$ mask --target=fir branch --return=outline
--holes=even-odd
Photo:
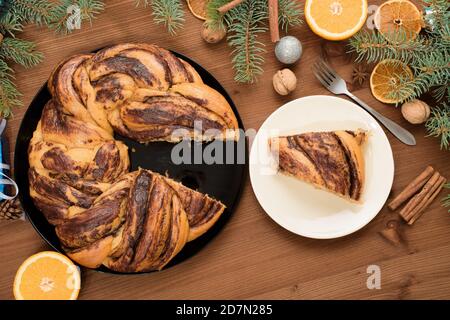
[[[418,72],[430,74],[434,75],[433,82],[436,84],[450,82],[450,51],[435,50],[435,51],[428,53],[423,53],[416,55],[414,59],[411,64],[411,66],[418,74]]]
[[[150,6],[152,9],[152,15],[155,23],[164,25],[168,31],[171,35],[175,35],[178,29],[182,28],[184,23],[184,13],[182,5],[180,0],[142,0],[144,7]],[[138,0],[136,2],[136,6],[140,5],[142,1]]]
[[[297,26],[302,24],[303,22],[301,18],[303,12],[300,6],[298,1],[294,0],[279,0],[278,5],[279,18],[279,22],[281,29],[287,32],[289,27]]]
[[[12,36],[14,36],[14,32],[19,32],[23,30],[23,26],[20,20],[20,17],[16,15],[11,12],[8,12],[0,18],[0,31],[3,35],[8,34]]]
[[[235,79],[237,82],[252,83],[263,72],[262,65],[264,61],[262,54],[265,50],[263,49],[264,44],[257,40],[259,34],[267,31],[268,15],[268,5],[267,0],[247,0],[237,6],[224,14],[222,14],[217,10],[221,7],[230,2],[230,0],[212,0],[208,2],[207,11],[207,22],[210,28],[227,28],[229,33],[227,40],[229,45],[233,48],[233,67],[235,70]],[[302,11],[297,1],[293,0],[279,0],[279,23],[286,32],[289,27],[301,24],[301,19]]]
[[[370,32],[365,30],[359,32],[353,37],[350,39],[349,44],[351,48],[349,52],[356,52],[357,56],[356,62],[368,61],[367,63],[377,62],[386,59],[395,59],[407,63],[417,56],[422,54],[425,52],[429,52],[433,49],[428,43],[426,38],[419,36],[412,40],[406,42],[407,36],[405,33],[399,32],[386,37],[377,32]]]
[[[432,109],[430,117],[426,123],[426,127],[429,136],[440,137],[441,141],[441,149],[448,149],[450,144],[450,105],[444,102],[440,107],[436,107]]]
[[[67,12],[69,7],[73,4],[71,1],[64,0],[59,3],[59,4],[55,6],[51,12],[51,14],[49,26],[50,28],[55,30],[57,33],[61,33],[66,34],[71,32],[69,31],[72,31],[67,28],[67,21],[71,15],[72,14]]]
[[[350,45],[357,54],[357,62],[365,60],[368,64],[386,59],[392,59],[409,65],[414,70],[414,78],[406,77],[399,77],[399,83],[397,88],[388,94],[389,97],[399,102],[399,103],[417,98],[424,93],[429,91],[436,86],[443,86],[447,87],[450,82],[450,53],[446,50],[442,50],[434,45],[439,40],[430,40],[420,36],[413,40],[407,41],[391,42],[381,35],[377,33],[370,33],[364,30],[350,40]],[[399,36],[403,39],[404,35]]]
[[[448,87],[450,83],[450,54],[446,52],[436,51],[431,53],[419,55],[412,61],[410,66],[414,70],[415,74],[414,78],[412,79],[400,77],[400,83],[397,91],[390,93],[396,100],[402,102],[411,100],[419,97],[423,94],[432,90],[433,87],[440,86]]]
[[[450,84],[446,83],[448,84],[444,84],[437,87],[432,91],[432,95],[436,101],[440,102],[444,100],[445,99],[447,99],[447,101],[450,101]]]
[[[0,45],[0,58],[11,60],[27,68],[31,67],[36,65],[42,61],[43,57],[42,53],[35,51],[35,44],[32,42],[16,38],[7,37],[3,39]]]
[[[4,60],[0,59],[0,117],[6,118],[11,115],[11,110],[15,107],[21,106],[22,104],[21,100],[19,99],[21,95],[13,81],[14,78],[12,69],[8,67],[8,66]]]
[[[89,21],[90,24],[92,24],[92,20],[99,14],[104,10],[104,5],[103,1],[91,0],[78,0],[77,3],[80,8],[82,21]]]
[[[431,90],[431,86],[432,87],[437,84],[434,82],[435,72],[431,73],[421,73],[411,79],[410,77],[406,76],[399,75],[396,80],[397,81],[396,88],[387,94],[387,98],[397,101],[396,105],[419,98],[423,94]]]
[[[12,78],[11,73],[12,75],[13,70],[7,65],[6,61],[5,61],[2,59],[0,59],[0,78]]]
[[[450,24],[446,24],[440,28],[436,28],[432,30],[430,34],[433,38],[437,39],[434,44],[436,47],[441,49],[442,50],[448,50],[450,47]],[[448,22],[450,19],[447,19]]]
[[[68,23],[69,19],[75,19],[78,17],[75,17],[76,11],[71,11],[70,8],[78,8],[80,15],[80,24],[84,21],[88,21],[91,23],[93,18],[104,9],[104,5],[102,1],[94,0],[61,0],[58,4],[54,6],[50,14],[49,21],[49,27],[53,29],[59,33],[67,34],[73,31],[71,28],[68,28]]]
[[[39,25],[48,24],[50,21],[50,14],[55,4],[47,0],[15,0],[12,9],[15,15],[19,16],[25,23],[35,23]]]
[[[427,82],[421,76],[414,78],[410,78],[409,76],[401,75],[396,75],[394,80],[396,84],[393,87],[396,87],[387,93],[387,98],[392,100],[397,101],[395,105],[397,106],[403,102],[410,101],[419,96],[423,93],[423,88],[425,88]]]
[[[253,83],[256,79],[263,71],[262,66],[264,60],[262,53],[266,51],[263,48],[264,44],[257,40],[259,34],[268,30],[262,23],[268,19],[267,1],[263,0],[246,0],[245,2],[229,11],[226,16],[226,20],[228,25],[228,30],[230,34],[228,37],[228,44],[235,49],[232,50],[235,73],[235,78],[236,82]]]

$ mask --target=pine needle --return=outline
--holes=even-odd
[[[433,49],[427,42],[426,38],[419,36],[414,39],[415,40],[406,41],[407,37],[405,33],[396,33],[388,36],[384,36],[377,32],[370,32],[365,30],[358,33],[350,39],[349,44],[351,48],[350,52],[356,52],[357,56],[357,62],[365,61],[369,63],[377,62],[386,59],[391,59],[400,60],[405,63],[407,63],[419,55],[423,55],[425,52],[429,52]]]
[[[35,23],[39,25],[47,24],[51,21],[49,21],[51,11],[54,5],[53,3],[47,0],[14,0],[14,6],[12,7],[15,14],[19,16],[23,19],[25,23]]]
[[[14,36],[14,32],[19,32],[23,30],[23,26],[20,20],[20,16],[17,15],[12,13],[13,12],[9,12],[0,18],[0,31],[3,35],[8,34],[12,36]]]
[[[66,34],[70,33],[74,30],[69,27],[70,22],[77,22],[76,19],[79,19],[80,24],[84,21],[88,21],[91,23],[95,16],[104,10],[104,6],[103,1],[93,0],[60,0],[58,4],[54,6],[50,14],[49,21],[49,26],[53,29],[58,33]],[[79,17],[76,16],[77,12],[79,12]]]
[[[0,59],[0,117],[6,118],[11,115],[11,110],[15,107],[21,106],[22,104],[21,100],[19,99],[21,95],[17,89],[13,81],[13,70],[10,68],[8,66],[4,60]]]
[[[294,0],[278,0],[279,23],[283,31],[288,32],[288,28],[295,26],[301,25],[303,22],[301,18],[303,12],[298,1]]]
[[[31,67],[36,65],[42,61],[43,57],[42,53],[35,51],[35,45],[33,42],[20,39],[16,38],[7,37],[3,39],[0,45],[0,57],[4,59],[11,60],[27,68]]]
[[[432,94],[436,101],[441,102],[445,99],[447,99],[447,101],[450,101],[450,85],[448,84],[444,84],[435,88],[432,92]]]
[[[177,31],[183,27],[184,23],[184,13],[182,5],[180,0],[136,0],[136,6],[138,6],[142,3],[144,7],[150,6],[152,9],[152,15],[155,23],[164,25],[167,29],[170,35],[175,35]]]
[[[103,1],[91,0],[78,0],[78,4],[80,8],[81,14],[81,18],[83,21],[87,21],[92,24],[92,20],[95,19],[96,15],[100,14],[104,9],[104,6]]]
[[[449,149],[450,141],[450,105],[444,103],[442,106],[433,108],[431,112],[431,116],[426,123],[426,126],[429,136],[440,137],[441,141],[441,149]]]
[[[432,91],[432,88],[439,87],[445,87],[447,90],[450,82],[450,54],[446,52],[435,51],[428,54],[417,55],[411,63],[410,61],[410,66],[414,71],[415,75],[413,79],[401,77],[399,79],[399,84],[395,91],[390,92],[388,95],[390,98],[394,99],[400,103],[418,98],[426,92]],[[445,92],[441,93],[441,97],[445,96]]]
[[[235,78],[236,82],[251,83],[255,82],[257,78],[263,71],[262,66],[264,62],[263,53],[265,52],[263,43],[258,40],[259,35],[268,30],[268,0],[246,0],[234,8],[224,14],[218,13],[219,8],[232,0],[210,0],[207,7],[207,22],[210,28],[223,28],[228,30],[228,35],[227,39],[229,46],[233,47],[232,56],[233,67],[235,71]],[[302,23],[301,17],[302,13],[299,3],[295,0],[279,0],[279,23],[286,32],[290,26],[291,27]]]
[[[262,42],[258,41],[258,35],[263,32],[267,31],[267,27],[262,23],[268,19],[267,1],[263,0],[247,0],[230,11],[226,18],[230,34],[228,37],[228,44],[234,48],[232,52],[235,72],[235,79],[237,82],[252,83],[256,81],[257,76],[263,73],[262,65],[264,61],[262,54],[265,52]]]

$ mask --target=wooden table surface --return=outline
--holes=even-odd
[[[325,298],[368,299],[450,298],[450,218],[448,212],[436,200],[413,227],[402,225],[400,229],[404,239],[399,246],[391,245],[378,234],[390,220],[398,220],[398,215],[384,208],[373,221],[361,230],[349,236],[332,240],[316,240],[300,237],[281,228],[266,215],[258,203],[247,178],[240,203],[227,225],[201,252],[183,263],[164,271],[150,274],[121,276],[83,270],[80,299],[317,299]],[[320,53],[324,42],[313,34],[306,25],[290,31],[303,42],[304,54],[300,62],[293,68],[299,81],[296,91],[288,97],[282,97],[273,92],[271,80],[275,71],[284,67],[274,59],[273,48],[267,34],[261,39],[266,45],[264,74],[255,85],[235,84],[229,49],[225,43],[210,45],[203,42],[200,36],[201,21],[194,18],[186,11],[185,28],[175,37],[168,36],[162,28],[153,24],[150,9],[134,8],[134,0],[108,0],[105,12],[96,19],[91,27],[87,24],[73,34],[63,37],[45,29],[32,26],[26,28],[23,37],[37,41],[37,48],[45,54],[45,62],[29,70],[17,67],[16,79],[26,107],[47,78],[53,67],[66,56],[117,43],[131,41],[145,41],[178,51],[200,63],[217,78],[231,95],[247,128],[258,128],[269,115],[285,102],[304,96],[329,94],[313,77],[310,67]],[[450,178],[449,152],[439,150],[438,139],[427,137],[423,126],[411,126],[402,119],[399,108],[379,103],[372,97],[369,89],[365,86],[354,92],[383,114],[398,122],[415,134],[418,142],[416,147],[405,146],[388,133],[395,160],[395,178],[392,193],[396,194],[416,175],[430,163]],[[49,248],[27,221],[0,221],[0,299],[12,299],[12,283],[17,268],[30,255]],[[381,290],[370,290],[366,287],[367,267],[373,264],[381,267]],[[16,109],[7,129],[12,149],[25,107]],[[353,69],[345,58],[336,56],[331,61],[347,79]]]

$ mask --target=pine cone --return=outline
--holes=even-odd
[[[23,214],[23,210],[21,206],[18,198],[14,198],[16,199],[9,200],[5,200],[1,202],[0,203],[0,220],[13,220],[21,218]]]

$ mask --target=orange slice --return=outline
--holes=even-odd
[[[378,100],[384,103],[388,103],[393,104],[401,102],[393,99],[389,93],[394,92],[399,88],[400,83],[402,79],[406,80],[413,79],[413,74],[410,68],[405,64],[397,60],[387,59],[378,63],[374,69],[371,75],[370,80],[370,85],[373,96]]]
[[[199,19],[204,20],[206,20],[207,12],[207,6],[209,2],[209,0],[186,0],[188,5],[188,7],[192,14]]]
[[[305,4],[305,16],[308,24],[312,31],[321,37],[330,40],[343,40],[351,37],[363,27],[367,17],[368,7],[367,0],[307,0]]]
[[[45,251],[34,255],[25,260],[19,268],[16,274],[13,287],[14,296],[18,300],[76,300],[80,287],[80,274],[78,268],[70,259],[63,255],[52,251]]]
[[[418,35],[421,29],[424,24],[422,15],[416,5],[407,0],[391,0],[382,4],[377,10],[374,17],[376,26],[380,33],[387,39],[397,43],[396,39],[402,39],[406,40],[413,39]]]

